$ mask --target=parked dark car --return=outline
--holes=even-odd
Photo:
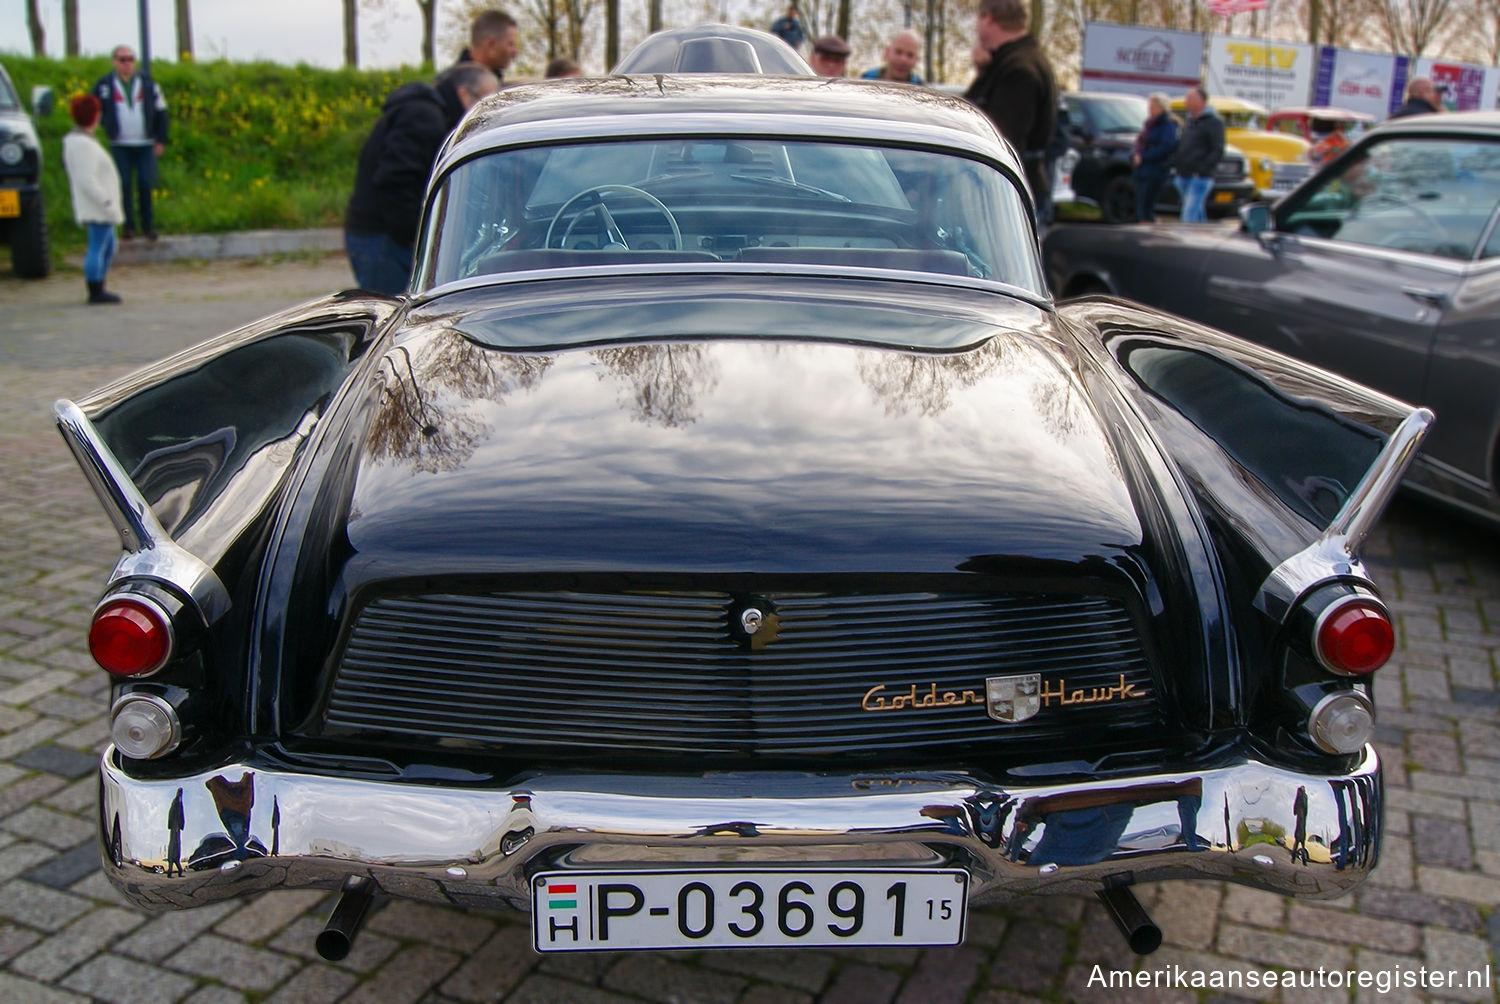
[[[22,278],[42,278],[51,271],[43,194],[41,188],[42,151],[35,125],[20,100],[4,67],[0,64],[0,239],[10,245],[13,271]],[[38,88],[32,96],[34,109],[41,115],[50,114],[53,99],[49,88]]]
[[[59,424],[126,548],[93,615],[89,648],[113,678],[112,743],[102,758],[100,820],[107,875],[136,903],[181,908],[282,886],[343,890],[318,950],[339,957],[374,894],[530,911],[538,951],[956,943],[970,902],[1006,893],[1099,891],[1139,952],[1160,940],[1129,884],[1166,878],[1227,879],[1293,895],[1336,896],[1360,882],[1379,852],[1381,789],[1368,676],[1392,650],[1390,618],[1357,553],[1425,429],[1426,413],[1249,343],[1142,308],[1099,302],[1057,307],[1047,295],[1020,164],[985,116],[960,100],[909,85],[793,77],[655,75],[517,85],[476,105],[438,156],[408,296],[333,295],[230,332],[56,409]]]
[[[1500,114],[1464,113],[1390,121],[1365,134],[1343,155],[1274,206],[1258,205],[1244,212],[1240,228],[1174,226],[1111,231],[1056,228],[1045,241],[1050,286],[1060,296],[1109,292],[1209,324],[1431,408],[1439,419],[1408,481],[1411,487],[1487,520],[1500,520],[1500,345],[1494,336],[1500,314]]]
[[[1101,92],[1066,92],[1063,97],[1071,131],[1071,148],[1078,156],[1072,167],[1071,183],[1076,200],[1097,206],[1105,223],[1130,223],[1137,219],[1131,159],[1134,142],[1147,116],[1147,99],[1133,94]],[[1254,198],[1256,193],[1244,154],[1228,146],[1216,170],[1214,185],[1205,207],[1208,214],[1215,217],[1231,215]],[[1180,192],[1171,184],[1164,185],[1156,207],[1160,211],[1176,215],[1180,208]]]

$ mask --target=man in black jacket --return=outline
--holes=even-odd
[[[1388,117],[1394,119],[1415,115],[1436,113],[1443,109],[1440,94],[1430,78],[1419,76],[1410,79],[1405,90],[1405,103]]]
[[[347,206],[345,225],[345,245],[356,279],[362,288],[395,296],[405,291],[411,273],[415,242],[427,183],[440,145],[471,106],[500,87],[495,74],[483,66],[473,62],[460,64],[442,73],[432,85],[413,83],[398,87],[386,98],[381,115],[359,154],[354,192]]]
[[[1206,91],[1200,86],[1189,89],[1183,101],[1190,118],[1180,138],[1173,163],[1177,174],[1175,182],[1181,194],[1180,222],[1207,222],[1205,204],[1213,185],[1216,168],[1225,153],[1225,126],[1208,103]]]
[[[95,82],[92,92],[100,102],[102,110],[101,123],[106,134],[121,182],[125,219],[122,237],[129,241],[139,231],[152,241],[158,237],[154,227],[152,197],[157,178],[157,161],[163,153],[168,136],[167,106],[159,86],[146,72],[136,72],[136,55],[129,45],[118,45],[112,52],[112,71]]]
[[[1057,87],[1050,63],[1035,37],[1028,32],[1029,6],[1026,0],[980,0],[977,17],[978,48],[989,55],[964,97],[984,111],[1022,158],[1026,177],[1036,203],[1038,223],[1043,225],[1051,216],[1051,188],[1047,156],[1054,135],[1058,103]]]

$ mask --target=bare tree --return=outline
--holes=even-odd
[[[358,65],[358,0],[343,0],[344,67],[354,70]]]
[[[65,45],[65,54],[69,57],[77,57],[80,53],[79,20],[78,0],[63,0],[62,10]]]
[[[191,21],[191,0],[175,0],[177,51],[177,58],[181,60],[190,61],[194,55]]]
[[[46,57],[45,38],[45,30],[39,10],[38,0],[27,0],[27,23],[34,56],[41,57]]]
[[[1420,57],[1437,41],[1440,34],[1448,25],[1453,0],[1383,0],[1378,9],[1379,25],[1388,46],[1392,51],[1414,57]]]

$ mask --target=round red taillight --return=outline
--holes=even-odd
[[[172,630],[169,618],[157,605],[141,597],[129,596],[108,600],[96,610],[89,633],[89,649],[95,661],[109,673],[122,676],[132,676],[154,672],[167,662],[172,648]]]
[[[1393,653],[1395,641],[1393,628],[1383,608],[1365,599],[1350,599],[1331,607],[1320,620],[1316,630],[1316,655],[1324,666],[1338,673],[1362,675],[1372,672],[1384,664]]]

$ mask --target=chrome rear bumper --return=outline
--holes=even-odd
[[[972,895],[1092,891],[1111,875],[1137,881],[1183,878],[1229,880],[1293,895],[1327,897],[1347,892],[1374,867],[1379,840],[1382,792],[1378,759],[1370,747],[1354,772],[1337,778],[1302,774],[1252,761],[1196,772],[1001,788],[960,773],[841,774],[731,773],[682,778],[588,774],[542,776],[510,789],[444,786],[342,778],[239,765],[171,780],[141,780],[125,775],[111,746],[101,766],[101,829],[107,875],[127,895],[141,905],[187,907],[277,887],[339,888],[347,876],[370,876],[387,895],[460,905],[529,907],[528,876],[540,868],[609,870],[764,863],[811,865],[961,866],[970,872]]]

